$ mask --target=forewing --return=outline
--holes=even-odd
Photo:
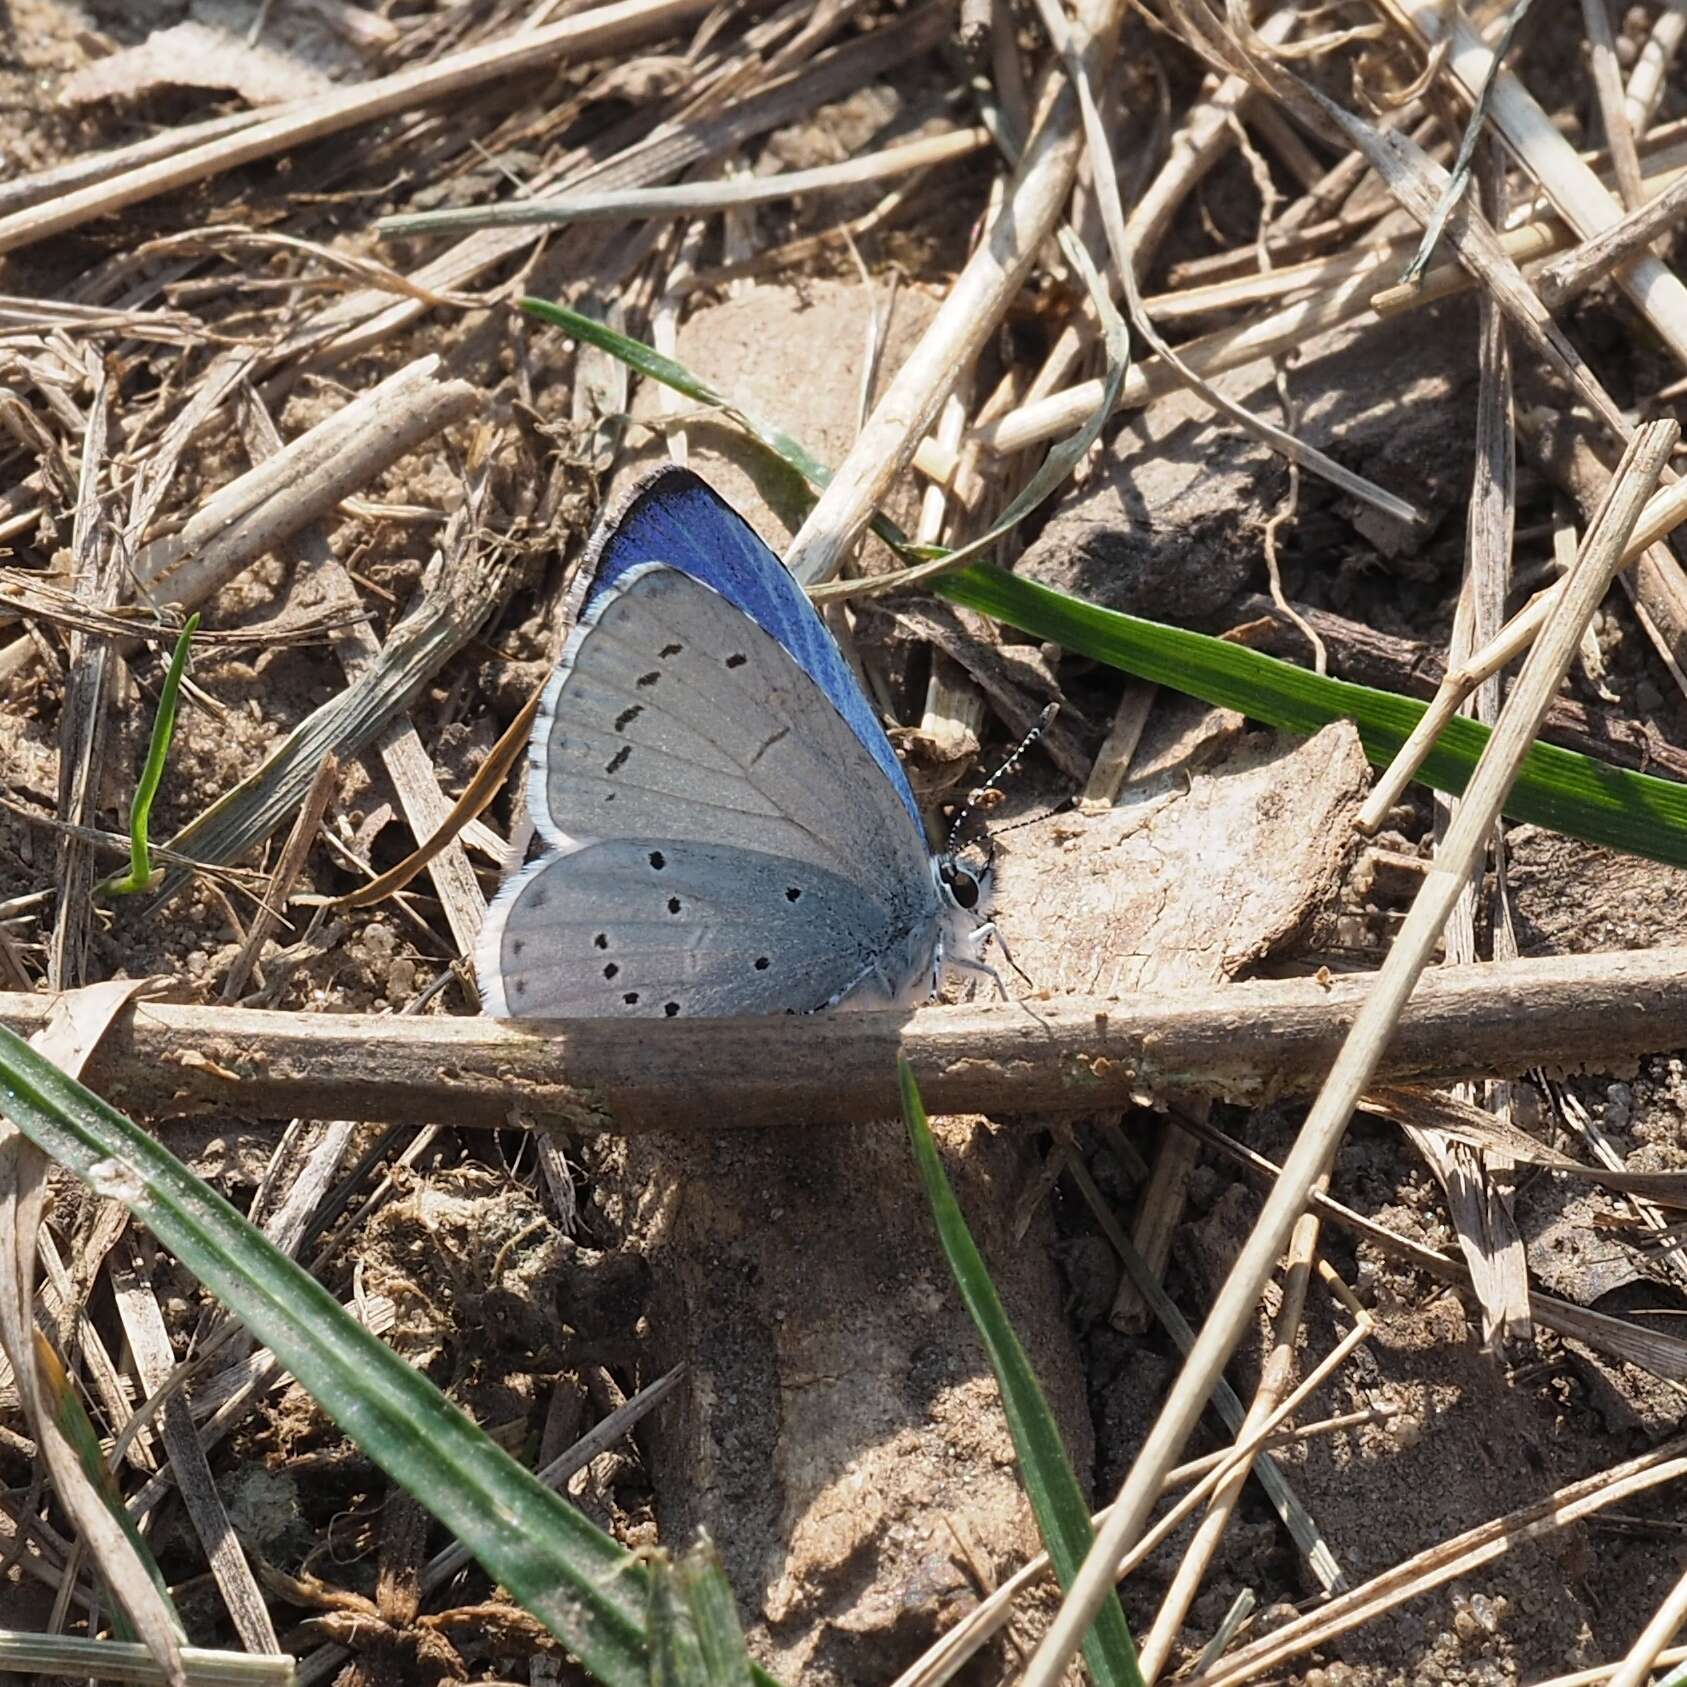
[[[897,757],[844,658],[804,591],[751,527],[724,499],[689,469],[667,464],[639,480],[605,517],[593,539],[579,577],[574,613],[582,619],[635,568],[658,561],[715,590],[770,635],[817,685],[882,772],[916,829],[920,824],[918,809]]]
[[[530,798],[537,827],[555,845],[607,838],[663,838],[729,846],[816,864],[860,885],[893,916],[931,896],[927,845],[880,768],[819,686],[782,645],[713,589],[674,569],[650,564],[623,575],[619,587],[598,597],[577,629],[548,691],[533,741]]]
[[[540,1018],[665,1017],[814,1011],[858,984],[889,956],[907,952],[909,933],[855,883],[816,865],[725,845],[645,839],[593,843],[534,862],[506,886],[489,911],[482,951],[488,1010],[497,1015]]]

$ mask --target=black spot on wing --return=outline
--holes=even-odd
[[[615,754],[605,766],[606,774],[613,775],[624,765],[631,755],[631,746],[623,745]]]
[[[639,993],[635,991],[624,993],[623,999],[624,1003],[629,1006],[636,1006],[639,1001]]]
[[[680,1004],[675,1001],[668,1001],[664,1007],[664,1012],[665,1016],[671,1018],[677,1016],[680,1011]]]
[[[747,661],[747,657],[741,653],[735,653],[725,658],[725,666],[729,669],[735,669],[744,665]]]
[[[659,671],[651,671],[640,676],[635,683],[641,688],[648,688],[654,686],[659,680],[661,676]]]
[[[664,646],[659,653],[662,659],[666,659],[683,652],[683,645],[677,642],[673,642]]]
[[[666,867],[666,858],[660,850],[649,852],[648,861],[652,869],[660,871]]]
[[[800,887],[791,886],[786,888],[785,892],[786,900],[794,904],[799,901],[803,893]]]
[[[624,732],[628,725],[643,713],[643,705],[633,704],[622,711],[616,718],[614,724],[616,732]]]

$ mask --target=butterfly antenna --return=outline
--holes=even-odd
[[[1000,765],[978,789],[988,789],[1017,769],[1023,757],[1046,731],[1058,713],[1059,702],[1051,702],[1042,711],[1037,721]],[[969,799],[958,811],[952,824],[946,842],[946,849],[952,850],[965,824],[975,810],[975,803]]]
[[[1079,798],[1077,793],[1070,793],[1040,810],[997,828],[990,834],[992,845],[995,839],[1025,827],[1038,824],[1054,816],[1070,811],[1078,805]]]

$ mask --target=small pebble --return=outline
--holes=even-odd
[[[1406,1411],[1388,1421],[1387,1434],[1396,1447],[1403,1451],[1413,1448],[1421,1441],[1425,1431],[1423,1417]]]

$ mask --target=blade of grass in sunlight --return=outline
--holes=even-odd
[[[141,893],[153,888],[163,871],[151,868],[148,835],[151,807],[160,785],[174,731],[178,695],[192,637],[201,619],[195,613],[188,618],[178,638],[163,682],[146,759],[131,805],[131,864],[128,873],[107,878],[95,887],[96,895],[117,896]]]
[[[1372,765],[1387,766],[1426,707],[1415,699],[1326,677],[1228,641],[1108,610],[987,565],[975,563],[928,580],[929,589],[955,602],[1128,673],[1238,711],[1263,724],[1307,735],[1338,719],[1353,720]],[[1687,866],[1687,785],[1619,768],[1577,752],[1537,742],[1523,763],[1504,810],[1508,817],[1676,866]],[[733,417],[760,446],[819,487],[830,472],[787,434],[744,417],[729,398],[645,345],[556,304],[525,298],[524,310],[626,360],[633,368]],[[1487,729],[1462,716],[1449,723],[1419,770],[1419,782],[1449,793],[1461,793],[1487,740]],[[907,557],[931,561],[948,554],[935,547],[912,547],[882,518],[873,529]]]
[[[964,1303],[983,1342],[998,1383],[1021,1474],[1044,1545],[1061,1586],[1065,1589],[1088,1553],[1094,1537],[1089,1512],[1041,1387],[995,1290],[987,1268],[971,1236],[936,1151],[911,1067],[904,1058],[897,1062],[903,1110],[917,1166],[946,1258]],[[1111,1594],[1084,1642],[1084,1656],[1093,1680],[1103,1687],[1143,1687],[1134,1649],[1116,1594]]]
[[[53,1344],[41,1330],[34,1331],[37,1372],[51,1405],[54,1422],[75,1454],[77,1460],[134,1549],[183,1638],[186,1633],[175,1610],[167,1582],[146,1540],[140,1533],[125,1506],[120,1491],[102,1453],[99,1438]],[[133,1642],[136,1638],[120,1600],[110,1600],[111,1625],[119,1640]]]
[[[1415,699],[1322,676],[1232,642],[1110,611],[991,567],[975,565],[934,583],[940,595],[1080,654],[1284,729],[1308,736],[1337,718],[1353,720],[1372,765],[1387,766],[1426,707]],[[1538,742],[1529,749],[1504,808],[1508,817],[1678,866],[1687,866],[1687,785],[1625,770],[1574,751]],[[1461,793],[1488,738],[1488,729],[1462,716],[1449,723],[1424,762],[1420,780],[1442,791]]]
[[[676,1560],[662,1554],[649,1565],[650,1599],[648,1625],[651,1652],[650,1687],[751,1687],[752,1671],[732,1593],[711,1541],[704,1537]]]
[[[77,1636],[28,1633],[0,1629],[0,1673],[20,1678],[39,1674],[51,1677],[164,1685],[166,1676],[141,1644]],[[182,1647],[182,1657],[188,1687],[291,1687],[295,1677],[294,1659],[286,1655],[254,1655],[204,1648]]]
[[[745,411],[728,396],[647,344],[620,333],[599,320],[550,301],[525,296],[520,302],[524,312],[624,361],[629,367],[665,385],[705,407],[722,412],[809,483],[825,486],[831,471],[788,434]]]

